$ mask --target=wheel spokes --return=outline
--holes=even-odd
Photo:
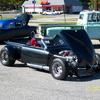
[[[53,72],[55,76],[55,77],[59,77],[62,73],[62,66],[59,64],[55,64],[55,66],[53,68]]]
[[[1,54],[1,58],[3,61],[7,61],[8,57],[8,55],[6,51]]]

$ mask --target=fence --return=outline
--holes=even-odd
[[[0,14],[14,14],[21,13],[21,11],[19,10],[12,10],[10,11],[0,11]]]

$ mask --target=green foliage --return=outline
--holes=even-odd
[[[88,4],[90,9],[93,9],[94,7],[94,0],[89,0]]]
[[[94,10],[92,9],[98,10],[99,7],[100,9],[100,0],[80,0],[81,2],[87,4],[89,8],[89,9]]]
[[[89,8],[93,10],[93,9],[96,10],[98,9],[100,0],[88,0],[88,2]]]
[[[0,0],[0,10],[14,10],[18,8],[19,7],[21,7],[21,4],[25,1],[23,0]]]

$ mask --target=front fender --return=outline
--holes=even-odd
[[[20,59],[20,55],[17,49],[12,46],[8,45],[5,46],[5,47],[8,51],[9,56],[14,59]]]

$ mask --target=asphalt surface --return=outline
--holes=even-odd
[[[94,76],[82,78],[83,79],[73,78],[68,78],[64,81],[60,81],[53,78],[50,73],[44,71],[40,71],[32,68],[26,67],[21,63],[17,61],[13,67],[9,67],[3,66],[0,62],[0,100],[100,100],[100,73],[95,74]],[[0,50],[3,46],[5,45],[0,45]],[[99,53],[100,51],[100,50],[95,50]]]

